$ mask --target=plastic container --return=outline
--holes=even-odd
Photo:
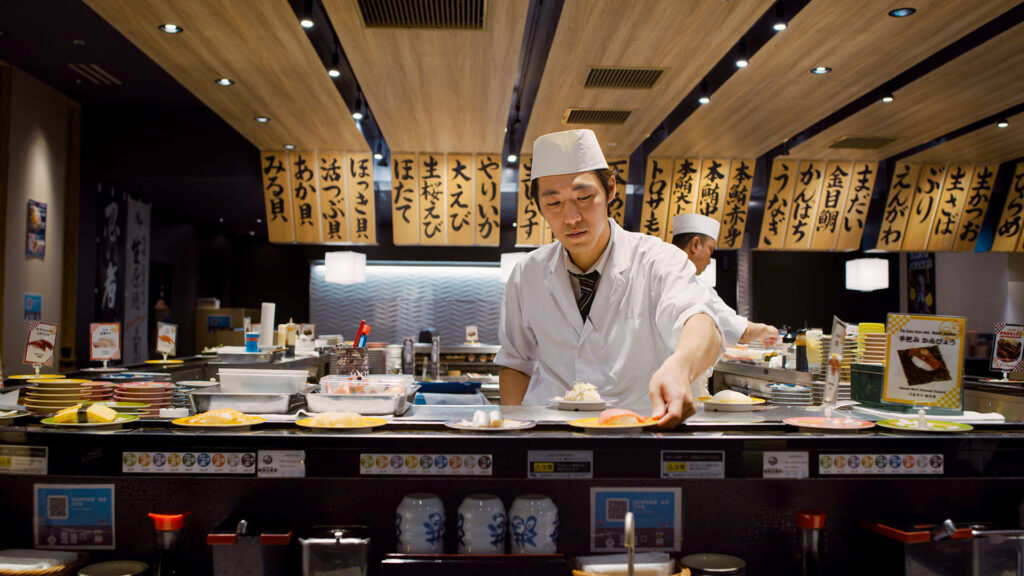
[[[366,576],[370,549],[369,529],[365,526],[315,526],[310,537],[300,538],[303,576],[313,576],[325,574],[350,574],[354,576]]]
[[[306,387],[309,374],[306,370],[246,369],[234,369],[220,368],[218,372],[218,379],[221,385],[221,392],[230,393],[297,393],[303,391]]]
[[[795,512],[795,519],[797,527],[797,558],[795,574],[802,576],[822,576],[824,566],[824,532],[826,516],[823,511],[815,509],[801,510]]]
[[[148,516],[153,519],[156,535],[156,545],[157,553],[153,576],[177,576],[185,574],[180,568],[179,535],[184,526],[185,518],[189,512],[171,514],[149,513]]]

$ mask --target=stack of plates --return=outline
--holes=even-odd
[[[102,381],[89,381],[82,385],[86,388],[86,394],[82,399],[94,402],[104,402],[112,400],[114,390],[116,386],[114,383]]]
[[[114,399],[120,402],[138,402],[148,404],[149,408],[140,408],[140,411],[146,413],[142,416],[156,417],[160,408],[171,407],[176,385],[169,382],[125,382],[117,385],[117,389],[114,393]]]
[[[772,383],[768,386],[770,394],[769,398],[773,404],[799,406],[813,404],[813,397],[811,388],[807,386],[797,384],[777,383]]]
[[[863,334],[861,336],[863,343],[860,362],[875,364],[884,364],[887,350],[887,333],[869,333]]]
[[[89,399],[93,392],[91,387],[85,385],[90,381],[77,379],[62,379],[30,380],[28,385],[21,392],[21,402],[29,411],[42,414],[51,414]]]
[[[847,334],[843,348],[843,356],[839,381],[849,383],[851,379],[851,370],[850,365],[860,361],[859,352],[858,335],[853,335]]]

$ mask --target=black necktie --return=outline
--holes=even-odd
[[[583,320],[586,321],[592,304],[597,282],[600,275],[598,271],[595,270],[586,274],[581,274],[571,273],[579,280],[580,293],[577,302]]]

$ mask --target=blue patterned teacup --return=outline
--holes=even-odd
[[[446,517],[442,501],[437,495],[424,493],[406,495],[396,510],[395,522],[396,538],[396,551],[400,553],[442,553],[444,548],[444,537]]]
[[[558,518],[557,508],[548,496],[536,494],[519,495],[514,501],[509,511],[509,529],[511,554],[553,554],[557,552]]]
[[[507,519],[504,506],[500,498],[490,494],[471,494],[464,499],[458,511],[458,537],[459,543],[458,550],[460,554],[505,554],[505,538]]]

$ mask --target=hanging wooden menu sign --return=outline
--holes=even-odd
[[[910,214],[910,209],[913,198],[913,192],[922,168],[920,164],[898,163],[895,168],[890,188],[882,218],[879,236],[876,245],[876,249],[897,251],[901,249],[904,240],[906,227]]]
[[[306,151],[294,151],[289,154],[291,170],[291,181],[296,241],[300,243],[319,243],[322,239],[320,231],[320,219],[317,214],[320,205],[317,189],[316,161],[314,152]]]
[[[953,165],[948,167],[942,190],[939,195],[938,202],[927,247],[927,252],[952,251],[959,222],[963,212],[972,173],[972,165]]]
[[[476,173],[475,178],[476,198],[474,244],[484,246],[498,246],[500,242],[500,187],[501,169],[498,155],[477,154],[475,159]]]
[[[911,206],[902,248],[903,251],[922,251],[926,250],[931,230],[931,225],[936,212],[943,181],[945,177],[946,169],[944,165],[925,165],[922,169]]]
[[[322,228],[325,242],[349,242],[349,232],[347,218],[347,196],[345,192],[345,183],[342,178],[344,173],[344,158],[342,153],[336,152],[320,152],[318,156],[318,167],[319,193],[321,204]]]
[[[611,158],[607,160],[616,182],[616,192],[615,197],[608,200],[608,215],[617,222],[620,226],[624,226],[625,202],[627,191],[627,185],[629,170],[629,157],[625,158]]]
[[[726,159],[715,159],[703,159],[701,163],[700,174],[699,192],[696,199],[696,213],[721,221],[721,217],[725,201],[726,189],[730,161]]]
[[[664,238],[669,203],[668,188],[672,160],[668,158],[653,158],[648,158],[644,180],[645,187],[641,217],[640,232]]]
[[[472,245],[474,240],[473,219],[475,206],[473,158],[472,154],[448,154],[447,159],[448,190],[447,245]]]
[[[746,224],[748,204],[754,170],[754,160],[732,160],[727,188],[725,205],[722,216],[722,224],[717,244],[719,249],[736,249],[741,248]]]
[[[785,243],[785,248],[789,250],[807,250],[810,246],[815,223],[814,219],[816,214],[819,194],[823,181],[823,171],[826,163],[822,161],[802,161],[799,165],[796,184],[792,202]]]
[[[961,217],[953,247],[954,251],[966,251],[973,252],[986,213],[988,209],[996,175],[998,168],[998,164],[984,165],[984,164],[974,166],[969,188],[964,205],[964,211]]]
[[[845,204],[846,194],[850,185],[853,166],[852,162],[840,162],[830,161],[826,165],[818,206],[817,215],[814,221],[814,230],[810,248],[814,250],[833,250],[838,236],[840,215]]]
[[[290,243],[295,241],[295,235],[293,223],[293,208],[291,200],[289,173],[287,166],[287,153],[283,151],[262,151],[261,156],[261,169],[265,200],[267,228],[270,242],[277,243]]]
[[[696,207],[696,200],[699,188],[700,176],[700,158],[679,158],[674,161],[671,179],[670,197],[667,218],[668,224],[664,238],[670,242],[675,233],[671,225],[676,215],[695,213]]]
[[[542,244],[548,244],[554,241],[553,233],[547,221],[542,218],[541,221],[541,240]]]
[[[846,198],[844,209],[840,222],[840,228],[835,246],[835,250],[856,250],[860,247],[867,213],[877,175],[877,162],[854,162],[850,185]]]
[[[530,185],[530,176],[532,164],[532,155],[525,155],[520,157],[520,165],[518,187],[516,240],[516,246],[540,246],[542,239],[542,231],[541,226],[542,218],[538,210],[538,205],[527,196]]]
[[[1007,252],[1014,251],[1019,244],[1022,229],[1021,220],[1024,209],[1024,161],[1016,165],[1013,179],[1007,191],[1007,197],[999,223],[995,230],[995,234],[991,251],[996,252]]]
[[[365,153],[351,153],[347,154],[348,167],[347,186],[351,215],[349,219],[350,233],[350,242],[376,244],[375,211],[375,204],[373,178],[374,167],[371,153]]]
[[[445,190],[445,169],[444,154],[434,153],[422,153],[418,155],[420,216],[420,245],[441,245],[445,244],[446,195]]]
[[[792,195],[795,188],[797,161],[786,158],[776,157],[773,162],[766,198],[765,208],[762,222],[759,249],[780,249],[784,248]]]
[[[396,246],[405,245],[415,245],[419,243],[420,231],[419,186],[416,154],[392,154],[392,216],[393,242]]]

